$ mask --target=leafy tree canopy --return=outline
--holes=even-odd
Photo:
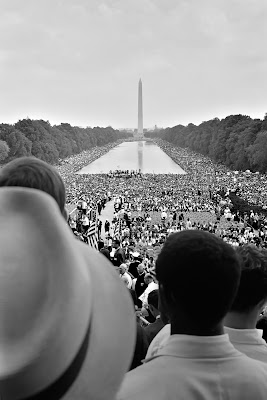
[[[263,172],[267,172],[267,112],[263,121],[259,119],[252,119],[248,116],[244,115],[231,115],[222,120],[215,118],[209,121],[204,121],[198,126],[189,123],[187,126],[179,125],[173,127],[152,132],[148,132],[144,135],[151,138],[158,137],[169,142],[174,145],[190,149],[210,158],[214,161],[225,165],[234,170],[247,170]]]
[[[59,160],[92,148],[92,147],[105,145],[116,141],[119,139],[131,136],[129,133],[116,130],[109,126],[105,128],[99,127],[94,128],[86,127],[88,128],[74,127],[67,123],[63,123],[57,126],[51,126],[50,121],[36,120],[32,120],[28,118],[19,121],[13,125],[5,124],[0,124],[0,160],[7,162],[17,157],[26,156],[34,156],[52,164],[56,164]]]

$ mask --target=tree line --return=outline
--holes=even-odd
[[[130,136],[127,132],[122,132],[115,130],[110,126],[105,128],[99,127],[90,128],[92,127],[83,128],[64,123],[52,126],[48,121],[39,120],[23,119],[14,124],[0,124],[0,162],[8,162],[15,158],[25,156],[34,156],[51,164],[57,164],[59,160],[79,153],[85,150],[88,150],[96,146],[102,146]]]
[[[210,158],[217,163],[223,164],[233,170],[250,170],[254,172],[258,171],[262,173],[267,172],[267,113],[263,120],[257,119],[253,119],[248,116],[242,115],[232,115],[220,120],[217,118],[203,122],[197,126],[191,123],[186,126],[178,125],[174,127],[145,133],[146,137],[154,138],[158,137],[176,146],[187,148]]]

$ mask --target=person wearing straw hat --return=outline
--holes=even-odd
[[[50,195],[36,189],[16,187],[0,187],[0,297],[0,398],[6,400],[34,399],[69,400],[91,399],[98,400],[114,399],[125,373],[129,368],[132,359],[136,330],[134,312],[129,293],[106,258],[91,248],[76,240],[61,215],[57,203]],[[7,233],[12,230],[12,241]]]

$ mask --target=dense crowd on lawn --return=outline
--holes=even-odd
[[[221,165],[214,165],[211,160],[187,150],[175,148],[163,141],[157,140],[157,144],[188,173],[184,175],[164,174],[142,174],[138,171],[112,171],[108,174],[87,175],[74,173],[84,164],[83,156],[66,160],[59,167],[59,171],[65,181],[67,193],[67,201],[73,209],[79,200],[86,202],[88,213],[97,208],[99,213],[109,199],[114,200],[114,219],[108,222],[110,226],[110,235],[114,234],[117,221],[122,220],[120,232],[120,238],[126,248],[130,243],[139,252],[144,254],[148,248],[151,254],[155,255],[154,247],[161,246],[169,233],[185,229],[201,229],[214,233],[235,246],[246,243],[254,243],[258,246],[265,247],[267,239],[267,221],[265,215],[251,210],[245,214],[234,210],[230,197],[231,193],[235,193],[247,201],[251,201],[251,207],[256,204],[264,211],[266,204],[266,193],[267,181],[265,176],[248,172],[244,173],[230,171]],[[86,154],[86,160],[94,159],[101,155],[109,149],[110,145],[92,151],[92,155]],[[109,236],[104,234],[104,225],[99,228],[99,235],[106,244],[111,242]],[[74,227],[76,222],[71,220]]]
[[[167,142],[159,139],[155,139],[156,144],[160,147],[177,163],[194,177],[193,181],[197,178],[204,187],[208,184],[213,192],[215,192],[224,188],[227,191],[237,191],[238,195],[252,205],[256,205],[267,209],[267,174],[252,173],[250,170],[244,172],[240,171],[232,171],[223,165],[221,164],[215,164],[211,159],[184,149],[177,149]],[[191,157],[187,156],[191,153]]]

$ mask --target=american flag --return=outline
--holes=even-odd
[[[121,218],[119,218],[119,220],[116,224],[114,228],[114,237],[119,238],[121,234]]]
[[[87,233],[86,237],[87,236],[89,246],[94,248],[97,250],[98,250],[98,246],[97,231],[97,217],[96,220],[91,223],[88,229]]]

